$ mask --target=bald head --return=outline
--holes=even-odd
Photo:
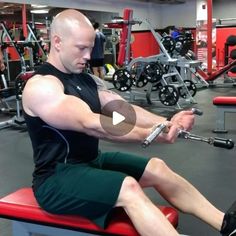
[[[48,57],[48,61],[55,66],[60,70],[67,73],[80,73],[85,67],[87,62],[90,58],[92,49],[94,45],[95,36],[95,32],[93,27],[91,23],[87,17],[78,11],[73,9],[69,9],[63,11],[56,15],[52,22],[51,26],[50,51]]]
[[[93,27],[91,23],[87,17],[80,12],[76,10],[72,9],[69,9],[65,10],[56,15],[53,20],[51,26],[51,37],[53,37],[55,35],[61,36],[61,37],[65,35],[68,37],[70,34],[71,30],[74,30],[79,28],[83,29],[84,28],[89,28],[93,29]]]

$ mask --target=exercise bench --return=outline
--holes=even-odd
[[[213,131],[213,132],[218,133],[227,133],[227,131],[225,128],[225,114],[228,113],[236,113],[236,97],[223,96],[213,97],[213,105],[215,105],[217,110],[216,111],[216,119],[215,128]]]
[[[74,216],[56,215],[48,213],[41,209],[37,203],[33,193],[32,188],[22,188],[0,199],[0,217],[12,220],[12,236],[29,236],[35,233],[50,236],[87,236],[92,235],[135,236],[139,235],[125,212],[122,208],[116,208],[113,213],[106,229],[101,228],[89,220],[78,216]],[[175,228],[178,226],[178,212],[172,207],[162,206],[158,206],[163,213]]]

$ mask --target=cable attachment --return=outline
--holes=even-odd
[[[160,124],[155,126],[154,125],[153,129],[150,134],[146,137],[142,143],[142,147],[145,148],[150,145],[153,140],[161,134],[161,132],[165,130],[166,126],[166,124]]]
[[[230,139],[226,139],[217,137],[205,137],[193,134],[184,130],[179,130],[179,135],[178,137],[186,139],[190,139],[192,140],[205,142],[216,147],[224,148],[226,149],[230,149],[234,148],[234,141]]]

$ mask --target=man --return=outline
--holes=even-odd
[[[174,39],[175,39],[180,35],[180,31],[174,26],[170,26],[169,31],[169,35]]]
[[[4,59],[1,47],[0,48],[0,70],[2,73],[5,69]]]
[[[1,47],[1,44],[0,47],[0,89],[5,88],[6,83],[4,73],[5,68],[6,68],[4,63],[4,59]]]
[[[32,143],[34,153],[35,169],[33,175],[33,189],[37,200],[44,209],[52,213],[63,214],[77,214],[89,218],[101,227],[105,227],[107,218],[113,207],[123,207],[139,233],[146,236],[173,236],[178,234],[174,228],[143,192],[142,187],[152,187],[174,206],[184,212],[194,215],[220,231],[224,220],[224,235],[229,235],[236,225],[233,214],[225,214],[217,209],[202,196],[191,184],[169,169],[163,161],[156,157],[147,158],[124,153],[103,153],[98,150],[98,138],[121,142],[140,142],[149,135],[155,125],[165,122],[169,125],[169,130],[154,141],[173,143],[178,135],[179,127],[190,131],[194,122],[194,116],[192,111],[182,111],[173,116],[168,124],[164,117],[152,114],[137,106],[131,106],[135,111],[137,118],[136,123],[129,133],[120,136],[107,131],[101,124],[100,119],[104,119],[109,123],[112,118],[102,114],[100,110],[113,100],[122,101],[121,108],[126,104],[121,97],[104,89],[101,85],[97,85],[94,78],[90,75],[83,72],[93,47],[95,35],[92,25],[86,17],[78,11],[69,9],[58,14],[54,19],[51,26],[51,47],[47,62],[39,70],[27,83],[23,92],[23,105],[25,118]]]
[[[92,52],[91,53],[91,59],[89,62],[90,65],[92,69],[93,74],[102,79],[104,79],[104,50],[105,36],[99,29],[99,23],[97,22],[96,21],[93,25],[96,34],[95,39],[95,40]]]

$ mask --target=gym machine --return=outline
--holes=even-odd
[[[43,43],[48,43],[49,45],[49,40],[41,40],[38,36],[36,30],[31,27],[30,24],[27,24],[28,34],[27,38],[24,40],[14,40],[14,39],[10,32],[4,23],[1,23],[2,32],[1,37],[1,44],[3,48],[12,47],[14,47],[20,60],[21,68],[21,72],[25,72],[25,71],[34,69],[34,67],[40,64],[47,59],[47,53],[45,49],[43,47]],[[26,61],[24,57],[25,55],[24,48],[28,48],[27,49],[29,53],[29,65],[26,65]],[[7,68],[9,68],[8,57],[6,57]],[[10,78],[10,74],[8,72],[8,79],[11,80]]]
[[[234,86],[236,85],[235,81],[236,80],[231,78],[227,75],[229,71],[235,73],[236,71],[236,51],[235,49],[233,50],[229,53],[229,47],[231,46],[235,46],[236,44],[236,36],[234,35],[232,35],[228,37],[225,43],[224,49],[225,55],[224,62],[224,66],[220,69],[219,70],[214,72],[209,75],[207,74],[199,67],[196,72],[198,75],[200,77],[208,83],[209,85],[210,86],[217,85],[212,83],[221,76],[224,75],[224,84],[228,83],[229,84]]]
[[[23,127],[25,122],[23,117],[21,113],[22,110],[21,105],[21,96],[24,83],[27,79],[33,75],[34,71],[27,71],[28,67],[25,62],[24,53],[21,46],[26,47],[31,47],[30,43],[26,41],[15,41],[10,33],[6,27],[4,23],[1,23],[2,31],[1,40],[2,46],[4,53],[4,57],[6,58],[6,62],[8,70],[8,80],[6,80],[4,73],[1,73],[1,87],[0,94],[1,112],[10,114],[14,112],[14,116],[9,119],[0,122],[0,129],[8,127]],[[9,69],[8,57],[5,52],[6,47],[14,47],[20,59],[21,71],[14,80],[14,83],[10,80]],[[8,104],[13,101],[15,104],[14,109]]]
[[[9,119],[0,122],[0,129],[6,128],[9,127],[22,127],[24,128],[25,121],[22,115],[21,101],[23,89],[27,80],[34,75],[34,71],[27,71],[19,74],[18,75],[15,80],[15,86],[13,87],[8,87],[7,84],[6,80],[3,73],[1,73],[1,79],[3,82],[1,83],[7,87],[0,89],[0,104],[2,104],[1,110],[0,111],[3,113],[10,113],[14,112],[15,114],[14,116]],[[17,108],[13,109],[8,105],[8,102],[13,100],[16,102],[16,107]]]
[[[194,134],[182,129],[179,129],[178,137],[181,138],[204,142],[214,146],[217,147],[228,149],[230,149],[234,148],[234,141],[230,139],[226,139],[217,137],[205,137]],[[153,140],[157,138],[162,132],[167,132],[165,131],[169,129],[168,128],[166,124],[158,124],[153,130],[143,141],[142,143],[142,147],[146,148],[147,147],[153,142]],[[192,108],[193,113],[201,116],[202,112],[195,108]]]
[[[113,76],[113,83],[115,88],[123,92],[127,91],[134,92],[131,88],[132,86],[141,87],[147,86],[146,98],[149,104],[152,104],[151,93],[155,90],[159,90],[159,99],[164,105],[169,106],[177,105],[179,109],[181,108],[178,102],[180,96],[190,103],[195,103],[193,97],[196,93],[196,88],[190,79],[185,82],[176,67],[185,68],[185,69],[198,67],[201,63],[199,61],[187,60],[183,61],[177,58],[171,58],[169,50],[174,50],[175,44],[166,37],[164,41],[160,34],[153,29],[148,21],[144,21],[134,20],[132,15],[133,11],[130,9],[125,9],[123,19],[120,18],[112,20],[112,23],[107,23],[108,28],[121,28],[120,46],[117,64],[122,67],[115,72]],[[160,54],[147,57],[140,57],[131,59],[130,51],[131,31],[132,25],[137,24],[142,24],[143,22],[151,31],[161,50]],[[178,46],[179,52],[183,53],[184,48],[179,45],[184,43],[183,39],[179,39]],[[174,76],[177,82],[171,81]]]

